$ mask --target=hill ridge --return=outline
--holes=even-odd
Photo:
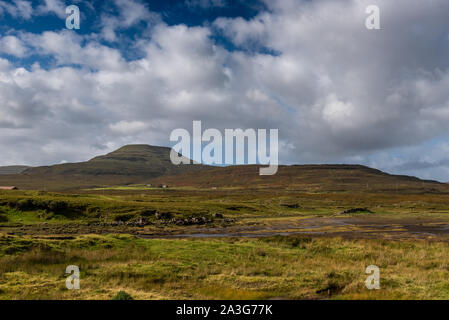
[[[402,192],[449,192],[449,185],[431,180],[422,180],[416,177],[390,174],[374,168],[358,164],[328,164],[280,165],[277,174],[270,176],[260,176],[258,169],[262,165],[236,165],[223,167],[194,164],[186,165],[173,165],[170,160],[170,148],[161,146],[154,146],[142,144],[130,144],[83,162],[60,164],[50,166],[32,167],[19,174],[0,175],[0,185],[16,185],[21,188],[59,190],[132,184],[163,183],[181,187],[188,186],[205,188],[214,187],[261,188],[276,190],[278,188],[308,191],[351,191]]]

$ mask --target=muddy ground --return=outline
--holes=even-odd
[[[180,238],[235,237],[259,237],[279,235],[305,235],[313,237],[340,237],[348,239],[387,239],[394,240],[417,239],[423,239],[445,241],[449,241],[449,223],[447,220],[415,218],[405,219],[389,219],[373,217],[355,218],[352,217],[348,218],[317,218],[295,219],[287,219],[272,220],[267,224],[257,224],[253,226],[235,226],[224,228],[198,228],[187,233],[166,235],[154,234],[139,234],[143,237],[148,238]]]
[[[437,218],[424,218],[420,217],[402,218],[391,218],[367,216],[359,217],[340,217],[313,217],[309,218],[297,217],[265,219],[261,221],[238,221],[238,223],[175,227],[164,225],[154,225],[142,227],[124,226],[112,226],[69,224],[40,224],[28,225],[0,226],[0,231],[8,234],[23,235],[31,235],[37,237],[65,237],[69,240],[71,236],[82,234],[99,234],[118,233],[133,234],[145,238],[201,238],[224,237],[262,237],[278,235],[301,235],[313,237],[339,237],[347,239],[378,239],[401,240],[425,239],[439,241],[449,241],[449,221]]]

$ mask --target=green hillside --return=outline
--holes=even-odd
[[[0,175],[9,174],[19,174],[26,170],[27,169],[31,167],[27,166],[15,165],[13,166],[0,166]]]
[[[415,177],[392,175],[379,170],[359,165],[303,165],[279,166],[277,174],[270,176],[259,176],[259,165],[246,165],[223,167],[217,167],[201,165],[173,165],[170,160],[170,148],[146,145],[128,145],[106,155],[96,157],[86,162],[72,163],[30,168],[19,174],[0,175],[0,185],[15,185],[22,189],[55,190],[82,189],[99,187],[120,186],[132,184],[168,184],[174,187],[224,188],[269,189],[274,191],[279,189],[312,192],[374,192],[411,193],[449,193],[449,185],[433,181],[421,180]]]
[[[188,168],[182,165],[178,166],[172,164],[169,156],[170,152],[170,148],[146,145],[128,145],[106,155],[96,157],[86,162],[61,164],[57,165],[31,168],[23,173],[29,175],[87,175],[96,176],[105,175],[136,176],[153,177],[173,173],[177,173]]]
[[[419,179],[415,177],[389,174],[379,170],[360,165],[330,164],[323,165],[301,165],[279,166],[277,174],[270,176],[259,176],[259,165],[247,165],[209,168],[204,174],[200,175],[187,172],[176,175],[158,177],[155,182],[163,182],[175,186],[242,188],[265,188],[275,191],[281,189],[310,192],[325,192],[329,191],[342,192],[380,192],[403,193],[449,193],[449,185],[435,181]]]
[[[35,167],[28,169],[19,174],[8,174],[0,176],[0,185],[15,185],[22,189],[31,189],[60,190],[123,185],[135,183],[150,183],[151,179],[163,175],[172,175],[184,172],[198,171],[205,166],[199,165],[172,165],[170,158],[170,148],[164,147],[145,145],[127,145],[117,150],[105,155],[96,157],[86,162],[59,164],[58,165]]]

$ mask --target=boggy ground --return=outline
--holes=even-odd
[[[228,189],[222,190],[198,190],[192,189],[150,190],[137,188],[120,190],[95,190],[72,193],[52,193],[28,191],[0,192],[0,299],[110,299],[122,290],[139,299],[279,299],[449,299],[449,200],[446,194],[380,194],[314,193]],[[365,268],[370,265],[379,266],[381,274],[381,290],[368,290],[365,286]],[[69,265],[78,265],[81,270],[81,290],[67,290],[65,268]],[[201,221],[205,222],[183,225],[172,223],[179,220]],[[137,227],[134,222],[144,218],[145,224]]]
[[[265,237],[279,235],[285,236],[294,235],[305,235],[313,237],[340,237],[346,239],[380,239],[403,240],[424,239],[438,241],[449,241],[449,220],[422,218],[410,218],[396,219],[377,217],[365,217],[333,218],[315,217],[313,218],[300,218],[268,219],[261,223],[257,223],[250,226],[236,226],[208,228],[198,228],[187,230],[181,233],[177,230],[170,233],[147,233],[141,232],[135,233],[144,238],[202,238],[225,237]]]
[[[337,238],[316,238],[300,236],[285,236],[254,238],[175,239],[143,239],[129,235],[80,235],[69,237],[49,237],[15,236],[0,234],[0,299],[112,299],[119,291],[125,291],[136,299],[449,299],[449,245],[445,242],[432,242],[421,240],[410,240],[397,241],[372,239],[352,240]],[[365,270],[370,264],[380,267],[380,290],[368,290],[365,286]],[[64,271],[69,264],[80,267],[80,290],[68,290],[65,285],[67,275]]]
[[[237,223],[217,223],[202,225],[180,227],[163,224],[140,227],[121,225],[123,226],[76,224],[72,223],[60,224],[51,224],[13,225],[0,227],[0,230],[9,235],[31,235],[35,237],[52,235],[59,236],[66,236],[86,234],[129,234],[148,239],[193,238],[242,237],[254,238],[274,236],[278,235],[282,236],[301,235],[315,237],[340,237],[344,239],[380,239],[403,240],[423,239],[431,241],[449,241],[449,221],[441,218],[429,218],[411,217],[401,218],[360,216],[362,217],[313,217],[265,219],[261,221],[242,220]]]

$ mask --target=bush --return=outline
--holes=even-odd
[[[2,214],[0,214],[0,222],[8,222],[8,219],[6,215]]]
[[[124,291],[121,291],[117,293],[117,295],[111,300],[135,300],[130,296],[132,295],[130,295]]]
[[[55,213],[63,213],[67,210],[68,206],[66,202],[65,201],[55,200],[54,201],[50,201],[48,205],[48,210],[49,210]]]
[[[86,210],[86,206],[78,204],[71,203],[64,200],[47,200],[36,198],[37,199],[29,198],[17,200],[12,200],[8,201],[8,207],[16,209],[22,211],[37,211],[39,216],[47,219],[51,218],[52,214],[61,215],[67,218],[73,218],[79,215],[84,215]]]
[[[281,236],[277,235],[275,236],[267,237],[262,239],[262,241],[272,243],[276,243],[285,245],[289,247],[296,248],[304,248],[304,245],[312,242],[312,238],[303,236]]]
[[[155,215],[156,219],[171,219],[173,216],[174,215],[170,212],[155,212]]]
[[[148,217],[153,216],[156,214],[156,210],[150,209],[145,209],[141,211],[140,214],[142,216]]]
[[[125,222],[129,220],[134,217],[135,217],[135,214],[133,213],[129,213],[127,214],[121,214],[114,217],[114,221],[120,221]]]
[[[100,208],[98,207],[87,207],[85,212],[86,214],[86,215],[95,217],[99,217],[100,213]]]
[[[47,209],[48,205],[48,202],[38,199],[31,199],[27,198],[29,199],[22,199],[15,202],[9,202],[8,205],[22,211],[31,211],[41,209]]]
[[[37,216],[41,219],[49,220],[53,218],[54,218],[54,213],[46,211],[47,210],[40,210],[37,212]]]
[[[34,210],[34,203],[32,199],[21,199],[23,200],[19,200],[15,205],[16,208],[22,211]]]

